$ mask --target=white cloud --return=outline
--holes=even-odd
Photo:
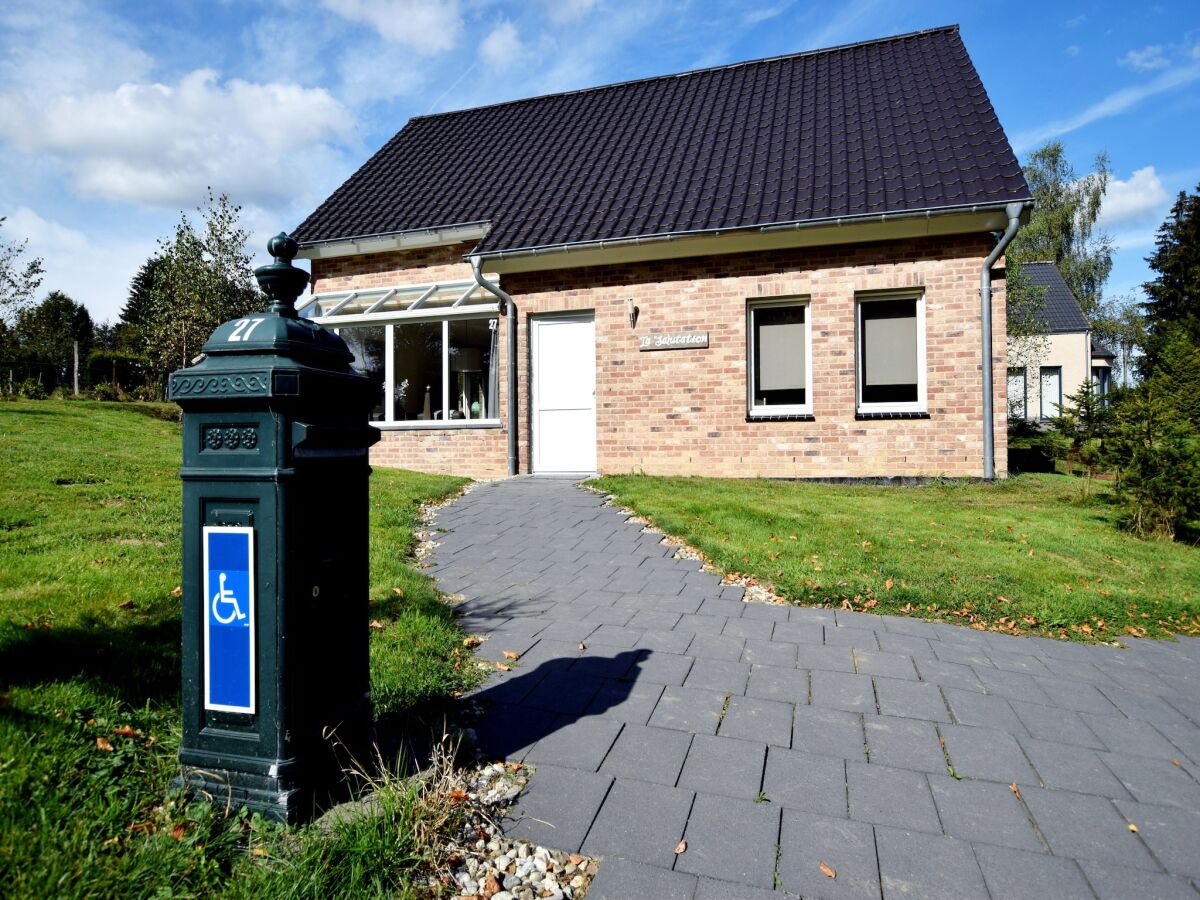
[[[753,26],[777,17],[788,10],[792,4],[791,0],[787,0],[787,2],[780,3],[774,6],[763,6],[749,11],[744,14],[742,18],[743,25]]]
[[[324,7],[351,22],[368,25],[387,41],[403,46],[421,55],[430,56],[447,51],[456,46],[463,30],[463,23],[457,0],[321,0]]]
[[[1119,90],[1110,94],[1077,114],[1016,135],[1013,142],[1015,152],[1022,153],[1050,139],[1073,131],[1097,121],[1123,113],[1150,97],[1177,89],[1200,79],[1200,64],[1167,70],[1153,80],[1144,84]]]
[[[42,294],[58,289],[85,305],[96,322],[116,320],[127,297],[129,282],[143,262],[155,251],[157,244],[153,238],[116,238],[100,230],[92,238],[80,231],[43,217],[29,207],[18,207],[8,217],[4,230],[28,239],[29,255],[43,257],[46,273],[42,283]]]
[[[1081,49],[1079,45],[1072,44],[1066,47],[1064,52],[1069,56],[1073,57],[1077,57],[1081,54]]]
[[[114,90],[61,96],[36,107],[0,96],[0,133],[25,153],[48,153],[59,157],[73,174],[76,187],[84,195],[156,206],[194,205],[207,186],[229,193],[241,202],[284,203],[296,190],[295,183],[316,166],[327,166],[336,155],[333,145],[346,140],[354,125],[349,114],[326,90],[279,83],[257,84],[235,79],[222,83],[214,71],[201,68],[186,75],[174,86],[157,83],[125,83]]]
[[[556,24],[564,24],[576,21],[591,12],[597,6],[597,0],[548,0],[546,6],[550,19]]]
[[[1138,50],[1131,50],[1118,60],[1119,64],[1135,71],[1152,71],[1167,68],[1170,64],[1165,55],[1165,48],[1161,45],[1151,45]]]
[[[1101,226],[1109,229],[1116,224],[1136,221],[1152,216],[1157,217],[1169,199],[1168,195],[1153,165],[1136,170],[1127,180],[1110,179],[1102,204]]]
[[[509,66],[517,62],[524,53],[524,47],[521,41],[516,27],[510,22],[506,20],[498,25],[484,38],[479,47],[481,55],[485,61],[494,66],[501,68]]]
[[[1064,27],[1071,29],[1075,28],[1081,25],[1086,21],[1087,17],[1085,14],[1080,14],[1064,22]]]

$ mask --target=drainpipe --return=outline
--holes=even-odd
[[[993,480],[995,476],[992,343],[992,304],[991,269],[1015,236],[1021,225],[1020,216],[1027,204],[1023,202],[1007,203],[1006,210],[1009,220],[1007,227],[982,265],[980,286],[982,339],[983,423],[983,476],[985,480]]]
[[[470,261],[474,278],[477,284],[495,296],[505,305],[506,317],[507,397],[508,434],[507,438],[508,472],[510,477],[518,474],[518,418],[517,395],[517,313],[514,299],[497,285],[485,279],[481,271],[481,256],[471,256]]]

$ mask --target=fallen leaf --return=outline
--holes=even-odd
[[[831,879],[836,879],[837,875],[836,870],[829,866],[823,862],[819,862],[819,870],[827,877]]]
[[[130,599],[118,604],[117,608],[123,610],[133,609],[135,606],[134,600]]]
[[[494,875],[488,875],[482,887],[482,895],[486,900],[490,900],[492,896],[500,892],[502,888],[500,883]]]
[[[269,851],[263,847],[256,847],[252,848],[250,852],[252,856],[257,857],[265,857],[269,855]]]
[[[578,645],[578,650],[583,651],[587,649],[587,646],[585,642],[580,641]]]
[[[1014,794],[1018,800],[1022,800],[1022,796],[1019,788],[1015,782],[1009,785],[1010,789]]]
[[[393,592],[398,596],[404,597],[405,593],[403,589],[398,587],[394,587]]]
[[[370,620],[369,627],[373,629],[382,630],[384,627],[383,623],[378,620]]]
[[[508,660],[515,660],[519,659],[520,654],[516,652],[509,650],[505,650],[503,653],[503,657]]]
[[[172,597],[178,598],[182,596],[183,590],[181,586],[178,586],[173,589],[171,593]]]
[[[133,738],[140,738],[141,734],[130,725],[125,725],[121,727],[113,730],[113,734]]]
[[[506,672],[511,671],[512,667],[509,665],[502,663],[497,663],[496,666],[497,670]]]
[[[568,857],[568,861],[572,864],[578,866],[583,863],[586,858],[581,855],[577,854],[573,854]]]
[[[462,642],[463,646],[470,649],[480,646],[482,644],[482,640],[477,636],[472,635],[464,638]]]
[[[1129,823],[1127,826],[1129,831],[1133,833],[1138,833],[1139,831],[1138,827],[1134,823]]]
[[[449,794],[449,798],[452,804],[459,805],[465,802],[468,798],[467,792],[461,789],[452,789]]]
[[[173,827],[170,833],[171,838],[177,841],[181,841],[185,835],[186,827],[185,823],[180,822]]]
[[[1181,767],[1181,763],[1179,759],[1176,758],[1171,760],[1172,764],[1178,767]]]
[[[114,748],[111,742],[105,737],[99,735],[96,739],[96,749],[106,752],[113,752]]]
[[[885,582],[885,588],[890,591],[894,585],[894,580],[889,577]]]
[[[685,852],[687,848],[687,844],[686,840],[681,840],[678,844],[674,851],[676,855],[681,854]]]

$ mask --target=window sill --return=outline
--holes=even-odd
[[[913,420],[930,419],[931,417],[927,411],[879,411],[875,412],[871,411],[858,411],[855,415],[855,420]]]
[[[369,424],[383,431],[427,431],[489,429],[499,429],[502,424],[500,420],[450,420],[446,421],[438,420],[411,420],[387,423],[382,421],[370,421]]]
[[[746,416],[746,422],[810,422],[815,421],[815,416],[810,413],[801,413],[770,415],[766,414],[755,414],[751,413]]]

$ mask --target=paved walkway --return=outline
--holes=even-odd
[[[522,654],[509,673],[499,673],[476,695],[489,706],[478,733],[488,751],[537,766],[510,831],[546,845],[604,857],[589,898],[911,897],[1200,898],[1200,641],[1138,642],[1126,650],[999,635],[911,619],[742,603],[739,589],[724,587],[573,482],[525,478],[479,486],[437,516],[442,535],[434,572],[443,590],[466,595],[461,622],[471,632],[492,635],[480,648],[481,657],[501,661],[505,650]]]

